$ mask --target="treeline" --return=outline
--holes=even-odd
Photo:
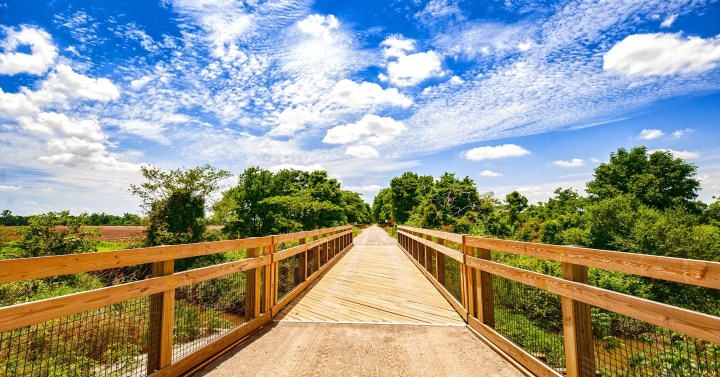
[[[104,213],[91,213],[93,214],[84,213],[78,216],[70,215],[68,211],[60,212],[64,215],[58,217],[58,225],[68,226],[72,223],[79,221],[81,225],[90,226],[139,226],[144,225],[142,217],[138,215],[129,213],[125,213],[121,216],[113,215]],[[0,225],[5,226],[25,226],[29,225],[31,217],[36,215],[27,216],[15,215],[9,210],[5,210],[0,213]]]
[[[515,191],[500,200],[491,193],[478,193],[472,178],[459,179],[449,172],[436,179],[407,172],[391,180],[390,185],[376,196],[372,207],[374,219],[379,222],[391,220],[398,224],[497,238],[565,245],[573,245],[627,252],[715,261],[720,261],[720,199],[708,204],[697,200],[700,183],[696,176],[697,167],[664,151],[648,153],[645,147],[636,147],[628,150],[622,148],[611,154],[609,162],[600,164],[587,184],[587,196],[570,189],[558,188],[547,201],[531,205],[527,198]],[[601,287],[717,315],[720,315],[720,293],[716,290],[709,290],[605,271],[597,271],[590,276]],[[559,264],[522,256],[498,255],[505,262],[540,272],[559,274]]]

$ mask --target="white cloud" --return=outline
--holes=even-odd
[[[658,138],[665,135],[664,132],[658,129],[643,129],[638,136],[638,138],[645,140],[650,140]]]
[[[146,75],[138,79],[132,80],[130,83],[131,88],[135,90],[137,90],[141,89],[149,83],[152,79],[151,75]]]
[[[305,128],[306,124],[320,121],[322,118],[320,112],[308,107],[304,105],[299,105],[295,107],[288,107],[278,114],[275,119],[277,126],[267,133],[270,136],[291,136]]]
[[[365,137],[370,144],[377,145],[383,144],[391,140],[395,136],[403,132],[406,128],[402,122],[393,119],[389,117],[382,117],[371,114],[366,114],[359,122],[334,127],[328,130],[323,140],[324,143],[333,144],[345,144],[357,141]]]
[[[555,162],[552,163],[557,166],[564,167],[578,167],[586,165],[583,159],[575,158],[574,158],[568,161],[562,160],[553,161]]]
[[[374,148],[370,146],[364,145],[360,145],[356,146],[351,146],[346,149],[345,154],[352,157],[363,158],[372,158],[380,156],[379,152]]]
[[[280,165],[275,165],[268,168],[268,170],[275,173],[284,170],[297,170],[309,172],[320,170],[326,170],[322,165],[316,164],[307,165],[293,164],[278,164]]]
[[[406,55],[406,54],[415,50],[415,41],[411,39],[404,38],[403,36],[394,35],[385,39],[380,45],[384,48],[383,53],[386,58],[398,58]]]
[[[655,150],[649,150],[647,154],[651,154],[658,151],[670,152],[675,158],[679,158],[685,160],[696,159],[700,157],[702,155],[696,151],[679,151],[671,149],[657,149]]]
[[[511,144],[505,144],[498,146],[489,146],[473,148],[464,154],[468,160],[476,161],[480,161],[488,159],[499,159],[509,157],[518,157],[530,154],[529,151],[517,145]]]
[[[603,70],[630,76],[662,76],[680,74],[700,73],[713,69],[720,64],[720,36],[713,38],[705,39],[697,37],[682,38],[680,34],[655,33],[657,34],[635,34],[627,37],[613,46],[604,56]]]
[[[57,66],[54,72],[50,73],[42,85],[42,91],[51,92],[55,97],[63,98],[66,96],[70,98],[83,98],[98,101],[105,102],[116,99],[121,95],[118,89],[110,80],[104,78],[94,79],[75,72],[70,66],[62,64]]]
[[[43,162],[63,167],[88,167],[95,170],[106,171],[138,171],[141,166],[120,160],[119,156],[107,151],[105,145],[99,142],[94,142],[74,137],[70,138],[52,139],[47,143],[48,151],[52,154],[49,156],[42,156],[38,159]]]
[[[133,119],[121,120],[116,122],[122,132],[139,136],[149,140],[152,140],[165,145],[170,145],[170,140],[163,133],[168,129],[162,122],[156,121],[149,121]]]
[[[93,119],[81,119],[71,118],[64,114],[53,112],[42,112],[32,117],[19,117],[17,120],[21,127],[26,130],[34,133],[51,136],[58,134],[68,136],[73,136],[96,142],[103,141],[105,137],[97,120]]]
[[[21,185],[16,186],[14,185],[0,185],[0,191],[18,191],[23,189],[23,186]]]
[[[445,74],[441,66],[440,56],[435,51],[429,51],[402,56],[395,61],[389,62],[387,66],[387,76],[390,82],[395,85],[400,87],[413,86],[418,84],[429,78],[441,76]]]
[[[532,46],[532,42],[528,41],[524,41],[526,42],[519,43],[517,46],[518,50],[522,52],[528,51]]]
[[[326,16],[318,14],[313,14],[298,22],[297,25],[300,30],[304,34],[320,38],[330,38],[332,31],[339,29],[340,24],[337,18],[333,15]]]
[[[667,28],[671,26],[676,20],[678,16],[678,14],[672,14],[662,21],[660,25],[661,28]]]
[[[19,93],[5,93],[0,87],[0,112],[10,118],[26,115],[30,115],[39,111],[39,106],[29,98],[27,94],[29,91],[26,89]]]
[[[677,139],[683,136],[688,133],[694,132],[696,130],[691,128],[687,128],[683,130],[677,130],[672,133],[672,136]]]
[[[350,191],[362,193],[376,193],[382,190],[383,188],[384,187],[374,184],[369,185],[357,186],[343,185],[342,189],[348,191]]]
[[[5,39],[0,42],[0,47],[4,52],[0,54],[0,74],[12,75],[20,73],[27,73],[37,75],[44,74],[54,62],[57,55],[57,48],[52,44],[51,37],[48,33],[40,29],[24,26],[17,29],[5,27],[0,28],[6,35]],[[17,52],[17,48],[25,45],[29,46],[31,53],[29,54]]]
[[[503,174],[489,170],[483,170],[480,174],[480,176],[487,177],[498,177],[503,176]]]
[[[343,79],[336,83],[330,95],[331,100],[337,103],[353,108],[361,108],[376,105],[384,105],[404,107],[408,107],[412,105],[412,100],[406,96],[400,93],[394,88],[390,88],[383,90],[378,84],[366,82],[358,84],[351,80]]]

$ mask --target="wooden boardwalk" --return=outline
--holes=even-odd
[[[425,325],[455,325],[462,326],[466,324],[446,300],[399,248],[395,240],[378,227],[370,227],[354,240],[355,246],[323,276],[315,282],[276,317],[277,321],[351,323],[418,324]]]
[[[518,377],[523,375],[498,354],[476,338],[453,308],[399,248],[394,240],[378,227],[370,227],[355,239],[353,248],[282,311],[272,324],[206,367],[196,377],[277,376],[310,376],[319,377],[342,376],[483,376]]]

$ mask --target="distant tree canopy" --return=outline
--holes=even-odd
[[[595,170],[594,179],[587,183],[587,191],[592,199],[608,199],[627,194],[633,195],[639,202],[649,207],[662,210],[681,205],[690,208],[696,208],[696,200],[701,183],[694,178],[697,169],[695,165],[686,162],[680,158],[676,158],[668,151],[656,151],[648,155],[646,146],[632,148],[629,152],[622,147],[610,155],[610,162],[600,164]]]
[[[81,221],[83,226],[138,226],[143,225],[143,219],[139,216],[134,214],[126,213],[121,216],[108,214],[104,213],[91,213],[93,214],[84,213],[79,216],[70,215],[58,217],[56,220],[61,223],[55,225],[68,225],[67,222],[74,221],[75,217]],[[28,216],[14,215],[11,210],[5,210],[0,213],[0,225],[7,226],[25,226],[29,224],[30,218],[37,215]]]
[[[308,172],[296,170],[282,170],[274,174],[267,170],[253,167],[247,169],[240,175],[237,185],[224,193],[222,198],[214,207],[216,221],[226,224],[222,231],[232,237],[245,237],[269,235],[343,225],[352,222],[368,223],[372,221],[370,206],[363,202],[358,194],[340,189],[340,183],[335,179],[328,177],[325,171]]]

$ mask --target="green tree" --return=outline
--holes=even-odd
[[[656,209],[665,209],[678,205],[683,205],[689,208],[698,209],[695,201],[701,183],[695,178],[697,167],[678,158],[674,158],[669,151],[656,151],[648,155],[646,146],[633,147],[630,151],[622,148],[611,154],[610,162],[600,164],[595,170],[594,179],[587,183],[587,190],[593,199],[607,199],[626,194],[632,194],[643,204]]]
[[[225,192],[222,198],[214,207],[216,219],[225,224],[223,231],[233,237],[261,236],[336,226],[346,224],[350,212],[357,219],[363,216],[369,217],[369,211],[357,194],[340,190],[340,183],[335,179],[329,178],[325,171],[306,172],[297,170],[282,170],[274,174],[268,170],[252,167],[245,170],[239,177],[238,185]]]
[[[392,189],[388,187],[381,190],[374,198],[372,208],[372,212],[373,218],[375,222],[382,223],[391,220],[393,215],[392,198]]]
[[[420,176],[411,172],[405,172],[399,177],[393,178],[390,183],[390,187],[392,194],[392,200],[393,220],[398,224],[405,224],[408,220],[414,208],[418,206],[422,201],[424,196],[428,194],[432,188],[433,184],[433,177],[429,176]]]
[[[373,222],[373,218],[371,208],[367,203],[366,204],[358,193],[347,191],[342,191],[342,197],[344,212],[348,222],[350,223],[369,224]]]
[[[216,169],[208,165],[185,170],[178,169],[165,172],[156,167],[142,166],[142,174],[147,181],[139,185],[131,185],[130,191],[141,198],[143,208],[148,214],[148,226],[146,242],[148,246],[167,244],[177,244],[201,241],[205,228],[205,214],[206,202],[211,195],[219,189],[221,181],[231,175],[226,171]]]

